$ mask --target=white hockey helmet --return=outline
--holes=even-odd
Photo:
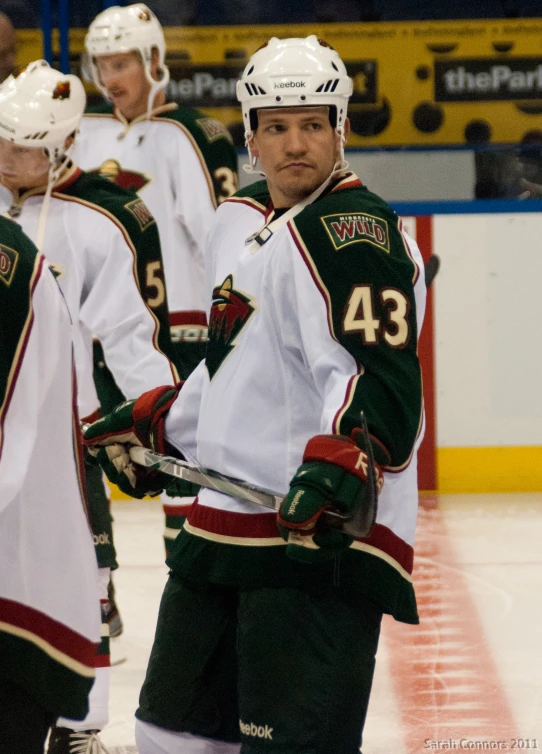
[[[105,55],[138,51],[141,55],[146,77],[154,92],[166,87],[170,80],[169,70],[165,63],[166,45],[162,27],[154,13],[143,3],[137,3],[126,7],[112,6],[98,14],[90,25],[85,38],[85,47],[89,57],[89,64],[93,81],[107,99],[107,91],[100,81],[94,58],[101,55]],[[151,70],[152,52],[154,48],[158,53],[158,64],[162,75],[159,82],[152,78]]]
[[[76,132],[86,105],[86,96],[82,82],[74,75],[62,73],[50,67],[46,60],[39,60],[31,63],[20,71],[8,77],[0,86],[0,136],[18,145],[46,149],[53,164],[65,153],[65,139]]]
[[[279,39],[275,37],[253,54],[237,84],[237,98],[241,104],[246,138],[250,137],[257,124],[256,110],[263,108],[294,107],[325,105],[330,107],[330,120],[338,133],[343,134],[348,102],[353,90],[353,84],[338,53],[314,34],[304,38]]]

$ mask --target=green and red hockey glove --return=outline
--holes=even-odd
[[[84,432],[83,441],[89,452],[103,468],[109,479],[128,495],[138,498],[157,495],[171,483],[171,476],[139,466],[132,462],[129,453],[130,446],[143,446],[161,453],[168,452],[167,444],[165,440],[165,416],[178,394],[180,388],[166,386],[153,389],[145,393],[136,400],[125,402],[116,407],[113,411],[92,424]]]
[[[133,463],[129,454],[129,446],[118,444],[114,444],[104,447],[95,446],[93,450],[95,462],[100,465],[110,481],[126,494],[131,497],[140,499],[146,496],[154,497],[162,492],[171,480],[170,476],[154,470],[145,468]]]
[[[337,556],[349,547],[354,538],[338,530],[322,524],[319,520],[324,510],[335,510],[349,517],[367,503],[367,455],[363,447],[363,435],[360,430],[354,430],[352,439],[342,435],[318,435],[311,439],[307,444],[301,465],[290,483],[290,490],[282,503],[277,516],[277,523],[281,536],[288,543],[286,553],[292,559],[307,563],[320,562]],[[389,462],[387,454],[376,441],[371,441],[375,459],[375,474],[379,493],[383,484],[382,466]]]

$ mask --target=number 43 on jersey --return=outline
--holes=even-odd
[[[363,345],[375,345],[380,343],[382,338],[393,348],[402,348],[407,345],[410,337],[410,327],[407,319],[410,306],[408,299],[402,292],[394,288],[384,288],[376,293],[371,285],[357,285],[352,290],[349,297],[343,319],[343,333],[349,333],[360,332]],[[380,302],[386,313],[384,320],[375,317],[375,295],[379,298]]]

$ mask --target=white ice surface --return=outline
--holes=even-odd
[[[480,620],[482,634],[476,637],[476,647],[491,654],[515,721],[515,735],[522,739],[538,739],[538,749],[542,748],[542,494],[527,495],[504,495],[440,496],[440,506],[456,567],[460,570]],[[112,659],[126,657],[126,662],[112,669],[110,725],[102,732],[102,741],[116,754],[134,752],[133,717],[153,637],[160,598],[167,574],[163,553],[163,516],[159,502],[135,501],[114,503],[115,533],[120,565],[115,575],[118,601],[125,627],[123,637],[113,641]],[[405,745],[401,706],[390,671],[390,652],[398,650],[388,642],[386,623],[377,660],[377,669],[364,737],[363,754],[417,754]],[[442,610],[426,625],[404,629],[417,632],[416,640],[432,639],[436,634],[449,655],[453,655],[457,629],[468,616],[449,613],[446,606],[448,595],[439,595],[438,581],[434,584],[425,582],[425,596],[432,600],[441,597]],[[450,662],[440,675],[457,689],[470,682],[469,669]],[[455,701],[450,697],[459,721],[463,715],[473,730],[476,701],[469,704],[468,695]],[[492,731],[479,727],[479,739],[490,739]],[[420,754],[431,749],[420,745]],[[420,661],[414,657],[413,668]],[[462,736],[458,728],[457,741]]]

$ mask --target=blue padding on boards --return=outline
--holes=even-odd
[[[479,200],[445,201],[435,202],[388,202],[399,216],[421,216],[443,214],[474,214],[542,212],[542,199],[506,200],[497,199],[493,200],[481,199]]]

